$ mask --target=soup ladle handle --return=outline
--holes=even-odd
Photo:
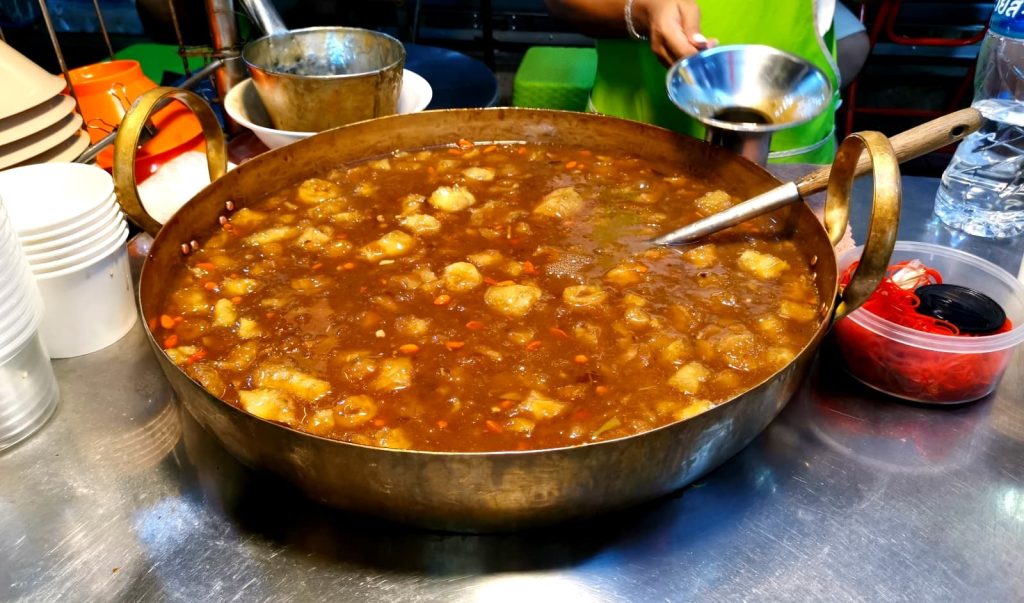
[[[269,0],[240,0],[243,7],[246,13],[253,21],[265,34],[270,35],[285,33],[289,30],[284,23],[282,18],[275,8]]]
[[[679,245],[693,242],[711,234],[780,208],[826,189],[835,164],[819,169],[793,182],[788,182],[750,199],[652,240],[652,245]],[[959,141],[980,128],[983,116],[976,110],[967,108],[936,119],[889,138],[896,159],[900,164]],[[872,170],[870,158],[862,152],[852,171],[853,179]],[[830,237],[835,245],[834,233],[830,231]]]
[[[981,127],[982,119],[980,112],[972,108],[967,108],[935,119],[893,136],[889,139],[895,153],[897,161],[901,164],[952,144],[958,142]],[[826,189],[832,168],[829,164],[795,181],[799,192],[803,198]],[[872,169],[868,156],[862,154],[855,168],[854,177],[858,177],[867,173]]]

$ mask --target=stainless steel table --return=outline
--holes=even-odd
[[[335,512],[305,501],[280,480],[247,470],[234,461],[177,407],[138,327],[113,347],[85,357],[55,362],[64,400],[53,420],[38,435],[0,456],[0,600],[208,600],[509,601],[535,603],[554,601],[808,600],[1021,601],[1024,593],[1024,355],[1019,352],[996,395],[956,409],[908,406],[874,394],[845,375],[832,355],[825,351],[808,381],[779,418],[753,444],[697,484],[669,498],[615,516],[534,533],[498,536],[471,536],[421,532]],[[1024,239],[998,243],[957,236],[930,219],[936,180],[907,177],[901,238],[944,242],[990,258],[1015,273],[1024,248]],[[862,239],[866,195],[860,189],[854,219]]]

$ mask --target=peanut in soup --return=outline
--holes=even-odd
[[[771,218],[759,218],[684,249],[651,248],[647,242],[655,234],[731,206],[738,199],[672,169],[622,153],[597,154],[581,148],[547,145],[475,145],[461,140],[459,146],[394,154],[337,169],[276,192],[236,212],[185,259],[163,313],[149,325],[171,359],[212,394],[256,416],[313,434],[369,446],[436,451],[530,450],[576,445],[626,436],[697,415],[753,387],[787,364],[811,339],[822,321],[821,302],[809,261]]]

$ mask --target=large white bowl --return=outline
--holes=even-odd
[[[22,139],[56,123],[71,114],[75,106],[74,100],[70,96],[59,94],[44,102],[30,109],[4,119],[0,119],[0,146]]]
[[[78,114],[70,113],[64,118],[55,123],[19,140],[0,146],[0,169],[11,167],[47,152],[63,144],[77,132],[82,131],[83,120]]]
[[[47,72],[4,42],[0,41],[0,80],[3,91],[0,95],[0,119],[10,117],[43,103],[63,91],[66,86],[63,79]]]
[[[79,157],[88,147],[90,143],[89,135],[84,130],[77,130],[73,135],[63,142],[49,150],[34,156],[13,167],[18,167],[26,165],[46,163],[64,163],[73,161]]]
[[[299,132],[274,129],[251,79],[246,79],[230,90],[225,99],[225,109],[233,120],[254,132],[258,139],[271,149],[277,148],[313,136],[315,132]],[[404,70],[402,87],[398,107],[398,114],[413,113],[423,111],[429,104],[432,98],[432,89],[429,83],[421,76],[409,70]]]

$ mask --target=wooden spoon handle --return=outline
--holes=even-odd
[[[982,116],[976,109],[968,108],[949,114],[913,128],[889,138],[899,163],[903,163],[959,141],[980,128],[982,121]],[[826,188],[832,166],[825,166],[795,181],[802,198],[821,191]],[[862,155],[855,170],[855,177],[868,173],[872,166],[867,156]]]

